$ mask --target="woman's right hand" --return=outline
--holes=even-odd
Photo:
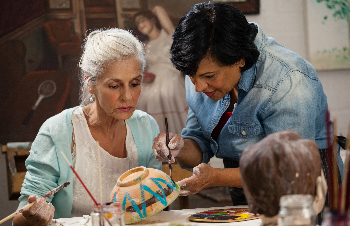
[[[29,196],[28,201],[28,203],[32,203],[36,201],[36,203],[27,210],[22,212],[22,216],[26,218],[27,222],[31,224],[32,225],[45,226],[51,224],[51,222],[54,216],[55,208],[51,203],[47,203],[45,198],[42,198],[34,196]]]
[[[154,139],[153,145],[152,147],[154,154],[156,158],[159,162],[168,162],[169,160],[168,155],[169,157],[169,150],[166,145],[166,133],[162,132],[155,138]],[[169,133],[169,140],[170,140],[168,145],[170,149],[172,157],[171,159],[171,163],[175,163],[175,159],[179,154],[180,150],[184,145],[184,140],[181,135],[177,134]]]

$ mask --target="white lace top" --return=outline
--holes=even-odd
[[[74,168],[77,173],[87,188],[98,203],[100,202],[100,193],[98,163],[98,158],[97,143],[91,135],[88,125],[81,107],[73,111],[72,120],[74,132],[74,137],[76,146],[72,154]],[[126,141],[127,158],[120,158],[112,156],[101,147],[100,146],[101,175],[103,194],[103,203],[108,202],[110,194],[120,175],[130,169],[139,166],[137,148],[132,135],[129,125],[126,123],[127,132]],[[76,176],[73,176],[73,203],[71,217],[79,217],[90,214],[94,203],[93,201]]]

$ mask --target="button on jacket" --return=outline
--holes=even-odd
[[[218,101],[213,101],[203,93],[195,91],[195,87],[188,76],[186,76],[186,93],[189,109],[186,127],[182,131],[182,136],[196,141],[203,152],[203,162],[207,163],[214,155],[219,158],[227,158],[238,161],[244,149],[248,146],[257,143],[269,134],[290,129],[296,131],[305,139],[314,140],[320,149],[326,148],[327,141],[326,134],[325,112],[328,107],[326,96],[316,72],[312,65],[295,53],[278,44],[274,39],[265,35],[258,25],[258,33],[255,39],[255,43],[260,53],[258,60],[251,68],[242,73],[238,86],[238,100],[231,116],[223,128],[217,140],[212,139],[211,133],[230,104],[230,98],[229,93]]]

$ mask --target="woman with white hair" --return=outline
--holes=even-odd
[[[140,95],[145,63],[143,45],[128,31],[116,29],[98,30],[91,32],[85,40],[84,51],[79,64],[81,71],[80,79],[81,83],[81,105],[64,111],[48,119],[42,126],[32,146],[29,157],[26,161],[27,172],[21,191],[19,209],[28,203],[36,202],[30,209],[16,216],[13,221],[13,225],[48,225],[53,218],[64,218],[91,214],[93,202],[66,162],[60,152],[64,153],[84,183],[91,193],[93,197],[100,198],[99,181],[98,155],[100,155],[101,165],[103,194],[104,202],[108,201],[110,193],[120,175],[131,168],[139,166],[161,169],[161,163],[155,159],[152,149],[153,139],[159,134],[159,129],[155,120],[146,113],[135,109]],[[46,193],[69,180],[70,185],[47,199],[39,198]]]

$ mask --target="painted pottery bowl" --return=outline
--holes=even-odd
[[[110,201],[114,202],[118,202],[122,204],[122,208],[125,212],[125,224],[131,224],[140,221],[153,215],[161,211],[173,202],[178,196],[180,192],[179,186],[173,181],[170,178],[167,174],[162,171],[156,169],[143,167],[141,166],[129,170],[120,176],[110,195]]]

